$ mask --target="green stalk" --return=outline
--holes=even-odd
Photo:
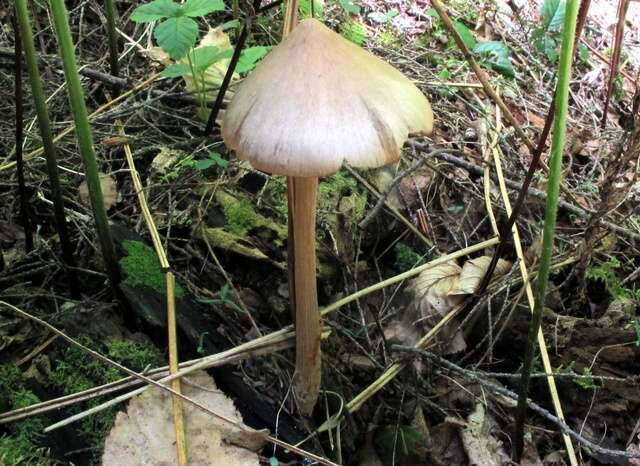
[[[113,284],[117,284],[119,280],[119,270],[117,262],[101,188],[97,163],[93,145],[93,140],[83,93],[77,69],[71,33],[67,19],[67,13],[63,0],[50,0],[50,4],[56,32],[58,40],[59,52],[62,59],[69,95],[70,104],[73,112],[76,132],[80,151],[84,167],[94,219],[104,261],[107,272]]]
[[[64,263],[68,267],[67,272],[69,279],[71,292],[74,296],[78,296],[77,281],[74,270],[69,269],[75,265],[73,245],[69,238],[57,164],[55,147],[41,79],[38,68],[38,55],[35,48],[33,35],[26,0],[15,0],[15,6],[17,19],[35,106],[36,113],[46,160],[56,227],[60,239]],[[21,144],[21,141],[16,141],[16,144]]]
[[[111,75],[118,77],[119,75],[118,48],[118,43],[115,25],[116,12],[114,0],[105,0],[105,10],[107,22],[107,30],[109,46],[110,66],[110,71]]]
[[[527,345],[523,367],[517,409],[514,445],[516,461],[520,460],[524,444],[524,425],[526,417],[526,403],[533,360],[536,346],[535,344],[541,324],[545,301],[553,252],[553,247],[560,187],[562,175],[562,156],[565,142],[569,87],[571,74],[572,52],[574,43],[578,5],[578,0],[568,0],[566,4],[566,11],[563,32],[563,38],[560,57],[554,127],[549,168],[548,187],[542,249],[534,310],[529,330]]]

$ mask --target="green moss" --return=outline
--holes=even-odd
[[[8,425],[10,435],[0,437],[0,462],[4,462],[5,466],[44,466],[51,463],[45,452],[38,444],[45,426],[44,417],[36,416]],[[26,407],[41,401],[32,391],[26,388],[22,380],[19,368],[13,365],[1,365],[0,370],[0,406],[2,411],[6,411]]]
[[[367,197],[356,180],[344,171],[339,171],[334,176],[325,178],[321,182],[319,187],[318,204],[321,209],[329,209],[333,210],[337,209],[339,201],[344,197],[351,196],[350,203],[350,211],[352,220],[356,222],[363,218],[366,211]],[[320,210],[319,215],[322,220],[323,214]]]
[[[227,226],[230,232],[239,235],[245,235],[250,230],[257,226],[258,216],[252,204],[247,199],[243,199],[236,202],[224,205],[224,214],[227,220]]]
[[[394,266],[398,271],[403,272],[412,268],[413,268],[423,262],[422,257],[406,244],[401,242],[397,242],[394,246],[393,250],[395,258]]]
[[[124,283],[133,287],[142,285],[148,287],[161,294],[166,294],[166,287],[165,276],[163,272],[158,258],[153,248],[140,241],[128,240],[124,240],[122,245],[127,255],[120,260],[120,264],[125,273],[126,277]],[[184,289],[176,282],[175,291],[175,295],[178,299],[184,295]]]
[[[50,376],[50,383],[58,391],[65,395],[74,393],[117,380],[123,376],[117,369],[98,360],[79,348],[71,346],[63,352]],[[158,349],[151,345],[125,340],[112,340],[106,343],[106,348],[87,337],[80,337],[80,342],[89,347],[104,353],[110,358],[136,371],[141,371],[149,365],[155,366],[161,364],[163,359]],[[98,464],[105,439],[114,422],[117,409],[103,410],[100,414],[85,418],[79,422],[78,433],[85,443],[91,447],[93,463]],[[97,406],[102,400],[93,400],[87,403],[87,407]],[[81,408],[72,408],[72,413],[78,412]]]

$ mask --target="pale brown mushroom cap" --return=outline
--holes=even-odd
[[[429,102],[413,83],[393,67],[337,34],[315,19],[307,19],[299,24],[286,39],[273,49],[241,85],[226,111],[222,121],[222,135],[227,147],[236,151],[238,158],[249,161],[255,168],[270,173],[292,176],[324,176],[337,172],[344,162],[356,167],[378,167],[400,159],[401,148],[409,134],[431,134],[434,117]]]

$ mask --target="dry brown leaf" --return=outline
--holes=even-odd
[[[507,464],[508,456],[503,449],[500,441],[494,437],[493,433],[498,427],[494,419],[486,412],[484,407],[481,403],[477,403],[473,412],[467,417],[467,427],[461,430],[461,436],[464,449],[469,459],[469,464],[487,466],[500,466]]]
[[[417,291],[425,292],[430,288],[443,280],[448,282],[441,288],[444,289],[453,284],[463,269],[454,261],[450,261],[434,267],[429,268],[418,275],[418,276],[413,282]]]
[[[472,294],[477,290],[483,278],[492,259],[492,256],[483,256],[467,261],[463,266],[460,275],[457,289],[450,293],[456,295]],[[494,277],[503,275],[509,271],[512,264],[504,259],[499,259],[494,273]]]
[[[167,392],[152,388],[137,396],[130,402],[126,413],[122,412],[118,413],[115,424],[106,440],[104,453],[102,459],[102,466],[142,465],[151,466],[172,466],[177,464],[171,397]],[[264,443],[266,434],[247,428],[247,432],[216,418],[189,404],[184,403],[183,407],[186,430],[188,461],[190,465],[211,466],[222,464],[238,466],[259,466],[259,456],[253,451],[259,449]],[[183,384],[183,393],[187,396],[217,413],[242,424],[242,419],[232,401],[216,388],[213,379],[204,372],[197,372],[187,378]]]
[[[118,196],[116,181],[112,176],[102,173],[100,175],[100,184],[102,192],[105,209],[108,210],[117,202]],[[78,188],[78,193],[81,201],[85,206],[90,206],[90,197],[87,182],[83,181]]]

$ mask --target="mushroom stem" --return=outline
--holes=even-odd
[[[292,179],[293,189],[293,211],[295,287],[296,371],[294,382],[294,391],[300,412],[305,415],[311,414],[319,394],[321,373],[321,354],[320,350],[321,332],[321,321],[317,300],[315,232],[318,177],[296,177]]]

